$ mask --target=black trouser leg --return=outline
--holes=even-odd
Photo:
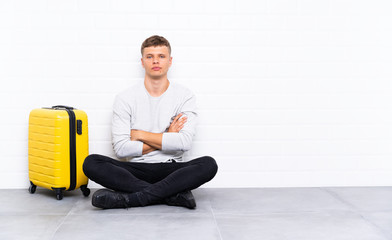
[[[131,163],[126,162],[122,162],[105,156],[96,154],[92,154],[87,157],[83,165],[83,170],[85,174],[88,178],[105,187],[113,190],[127,192],[136,192],[140,191],[145,188],[149,187],[152,184],[147,182],[140,177],[135,176],[132,172],[138,172],[138,167],[130,168],[128,165]],[[133,165],[136,163],[131,164]]]

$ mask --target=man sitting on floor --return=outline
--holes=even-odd
[[[114,151],[117,157],[129,161],[120,161],[104,156],[96,154],[89,155],[84,162],[83,169],[87,177],[107,188],[96,191],[92,197],[92,205],[99,208],[124,208],[144,206],[163,203],[173,206],[182,206],[192,209],[196,207],[196,202],[190,190],[194,189],[211,180],[216,175],[218,167],[215,161],[212,157],[207,156],[184,162],[182,157],[184,152],[190,149],[195,132],[197,116],[195,96],[190,90],[179,84],[170,82],[166,77],[172,62],[170,43],[164,38],[156,35],[144,40],[141,49],[142,57],[141,62],[145,72],[144,82],[141,82],[117,95],[113,106],[112,137]]]

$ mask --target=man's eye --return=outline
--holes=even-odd
[[[147,59],[151,59],[152,57],[151,56],[147,56]]]
[[[160,58],[165,58],[165,56],[163,55],[161,55]]]

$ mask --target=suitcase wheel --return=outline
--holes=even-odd
[[[88,197],[90,193],[90,189],[86,187],[88,186],[87,185],[82,185],[81,188],[81,190],[84,196],[87,197]]]
[[[35,193],[36,189],[37,186],[35,185],[30,181],[30,184],[29,191],[32,195],[33,194]]]
[[[63,198],[63,194],[62,189],[55,189],[56,195],[57,200],[62,200]]]

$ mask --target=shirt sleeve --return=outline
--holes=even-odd
[[[167,132],[163,133],[162,142],[162,151],[187,151],[191,149],[193,138],[195,134],[197,119],[198,116],[196,110],[196,99],[195,95],[191,94],[190,96],[186,98],[181,107],[180,112],[184,114],[188,118],[182,129],[177,133],[171,132]]]
[[[115,153],[118,158],[134,157],[142,155],[143,147],[143,143],[139,141],[131,141],[130,137],[131,125],[131,109],[128,104],[125,103],[118,95],[115,100],[113,108],[112,125],[112,139],[113,149]]]

